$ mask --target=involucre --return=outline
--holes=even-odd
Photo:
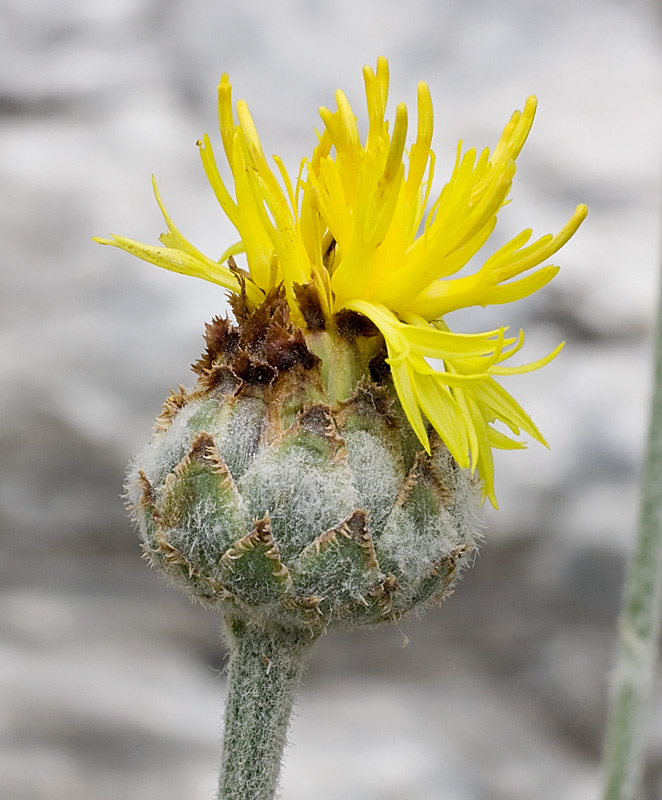
[[[469,470],[460,469],[433,432],[431,454],[425,453],[400,408],[384,358],[383,340],[364,318],[352,312],[336,315],[333,326],[313,331],[314,297],[300,292],[301,307],[309,322],[306,333],[291,323],[289,307],[282,291],[274,290],[260,307],[251,311],[242,297],[234,298],[233,307],[238,324],[217,317],[206,329],[206,352],[193,368],[199,377],[191,392],[181,388],[168,398],[152,439],[131,465],[128,492],[145,553],[169,578],[195,598],[247,622],[270,623],[319,631],[331,626],[351,627],[388,621],[447,596],[460,569],[475,548],[481,490]]]

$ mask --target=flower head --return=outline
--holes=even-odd
[[[385,118],[389,82],[387,60],[379,58],[376,71],[363,68],[369,125],[365,141],[361,141],[353,112],[343,91],[336,91],[337,110],[319,109],[324,127],[311,157],[302,161],[294,182],[276,155],[274,170],[267,160],[245,101],[239,100],[233,113],[230,82],[224,74],[217,91],[222,146],[231,171],[234,193],[221,175],[207,134],[198,144],[205,173],[221,206],[241,237],[216,261],[202,254],[180,233],[165,210],[155,186],[156,196],[168,229],[157,248],[116,235],[105,241],[156,265],[217,283],[235,294],[243,294],[249,307],[258,307],[272,288],[283,285],[294,321],[304,330],[334,329],[339,312],[352,312],[367,318],[383,337],[392,379],[403,410],[422,445],[429,453],[429,426],[437,432],[460,467],[478,470],[485,496],[496,506],[492,449],[519,449],[525,445],[493,426],[501,422],[515,437],[523,433],[546,444],[531,418],[495,378],[534,370],[553,360],[563,344],[540,360],[521,366],[508,366],[506,362],[522,348],[523,334],[508,336],[506,327],[475,334],[452,333],[444,317],[452,311],[470,306],[507,303],[526,297],[547,284],[559,269],[546,263],[576,231],[587,213],[581,204],[559,233],[530,242],[531,230],[525,230],[487,258],[478,270],[456,277],[486,243],[495,226],[499,209],[507,203],[518,155],[530,131],[537,103],[533,96],[512,115],[493,151],[465,150],[459,142],[453,173],[437,198],[430,202],[435,163],[432,149],[433,114],[428,85],[419,82],[416,138],[407,151],[408,112],[403,102],[397,106],[392,130]],[[237,269],[233,256],[245,253],[248,271]]]

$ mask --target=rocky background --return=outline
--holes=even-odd
[[[558,230],[579,201],[590,205],[589,219],[558,259],[564,268],[551,286],[519,307],[464,313],[453,325],[468,332],[504,323],[527,328],[526,360],[538,358],[564,337],[568,347],[551,367],[507,383],[543,429],[552,447],[504,454],[496,468],[500,512],[486,511],[486,538],[480,556],[449,603],[418,621],[364,635],[327,635],[319,644],[300,697],[281,789],[285,800],[507,800],[589,800],[600,795],[599,763],[614,632],[625,559],[636,524],[638,475],[647,413],[651,326],[658,285],[660,192],[660,18],[658,6],[639,0],[408,0],[242,0],[0,0],[0,475],[0,794],[7,800],[201,800],[212,797],[224,690],[220,622],[169,588],[144,565],[120,499],[124,464],[145,438],[169,386],[192,381],[187,365],[199,355],[203,322],[226,308],[221,288],[158,270],[89,239],[112,231],[154,243],[163,226],[149,184],[155,172],[167,207],[184,234],[212,256],[235,238],[205,182],[194,144],[203,131],[215,132],[215,86],[222,71],[230,72],[236,96],[248,99],[267,152],[278,152],[292,169],[312,148],[319,104],[332,105],[334,89],[342,85],[358,112],[362,105],[361,67],[383,53],[391,58],[392,98],[414,104],[417,79],[428,80],[436,107],[437,180],[449,171],[459,136],[469,145],[493,145],[510,113],[535,91],[540,113],[520,161],[512,203],[502,212],[498,242],[532,225],[535,235]],[[662,687],[659,683],[650,718],[651,752],[643,800],[662,797]]]

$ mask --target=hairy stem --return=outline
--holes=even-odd
[[[305,668],[305,661],[315,638],[309,631],[289,630],[274,626],[262,628],[229,617],[226,621],[230,654],[223,751],[218,800],[272,800],[277,787],[284,747],[295,693]]]
[[[629,560],[619,624],[619,640],[605,744],[605,800],[635,800],[643,769],[645,750],[643,732],[659,644],[662,603],[662,301],[656,326],[654,386],[647,444],[644,462],[638,535],[634,551]]]

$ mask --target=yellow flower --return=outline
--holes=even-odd
[[[307,327],[296,297],[297,285],[314,285],[327,324],[332,327],[334,314],[346,309],[367,317],[383,335],[395,388],[406,415],[423,446],[429,451],[428,424],[435,428],[460,467],[478,470],[485,494],[496,508],[492,448],[513,449],[525,446],[493,426],[500,422],[516,436],[523,432],[546,445],[531,418],[494,377],[529,372],[553,360],[562,344],[546,357],[522,366],[503,366],[523,345],[523,335],[508,337],[506,327],[478,334],[452,333],[444,318],[449,312],[470,306],[507,303],[526,297],[548,283],[558,271],[558,266],[542,265],[574,234],[588,211],[581,204],[558,234],[544,236],[530,244],[531,230],[525,230],[489,257],[477,271],[454,278],[483,247],[495,227],[498,210],[507,203],[517,158],[533,123],[537,99],[530,96],[521,112],[515,110],[492,153],[458,147],[454,170],[438,197],[429,205],[435,162],[432,149],[433,111],[427,84],[418,83],[417,136],[407,152],[405,145],[409,117],[404,103],[397,105],[392,132],[385,118],[389,79],[387,59],[379,58],[376,71],[363,68],[369,124],[366,140],[361,142],[355,117],[343,91],[336,92],[337,110],[319,109],[324,127],[310,159],[303,159],[295,182],[291,180],[280,158],[274,156],[275,172],[268,163],[245,101],[237,101],[235,119],[227,74],[218,87],[220,134],[234,184],[234,197],[219,172],[208,135],[199,144],[203,168],[221,206],[241,238],[216,261],[203,255],[177,230],[154,189],[169,232],[159,237],[163,247],[149,246],[117,235],[106,241],[160,267],[206,279],[238,294],[244,285],[248,304],[258,306],[271,288],[283,283],[294,320],[303,328]],[[238,271],[231,257],[244,252],[249,274]],[[428,359],[442,361],[443,369],[431,366]]]

